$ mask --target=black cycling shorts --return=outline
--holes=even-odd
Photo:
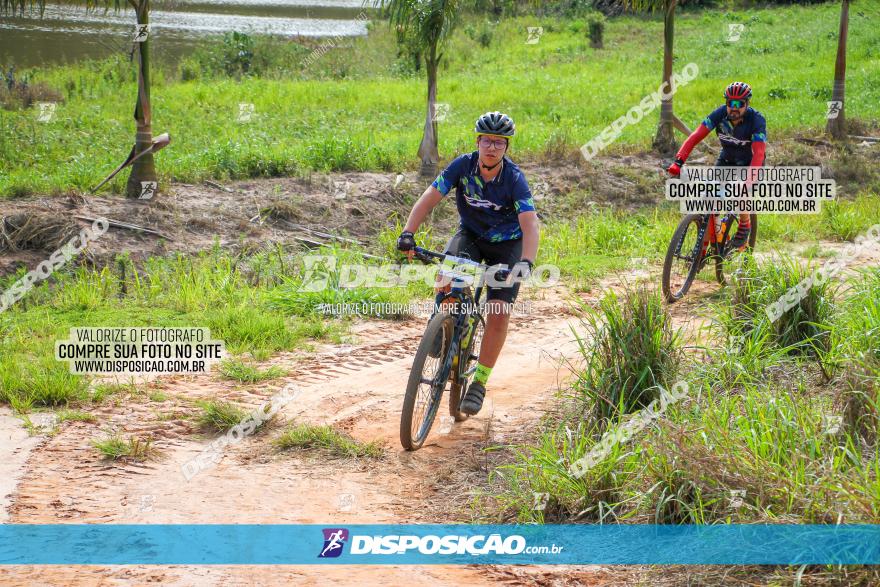
[[[717,159],[715,165],[716,167],[725,166],[736,166],[743,167],[750,166],[751,162],[751,159],[737,160],[724,158],[721,154]],[[762,163],[763,167],[766,163],[766,156]]]
[[[460,226],[458,231],[449,241],[444,251],[445,254],[466,258],[489,265],[505,264],[510,269],[521,260],[522,250],[522,238],[497,242],[492,242],[477,238],[475,234]],[[510,285],[499,287],[487,287],[487,300],[499,299],[505,302],[512,303],[516,300],[520,286],[519,281]]]

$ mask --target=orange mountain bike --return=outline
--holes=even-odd
[[[666,254],[662,276],[662,288],[664,296],[670,303],[681,299],[687,292],[696,276],[710,260],[714,260],[716,277],[720,284],[725,285],[723,264],[733,251],[731,240],[738,226],[738,214],[723,214],[687,215],[682,219],[673,235]],[[756,241],[758,222],[756,214],[750,214],[751,230],[748,242],[748,250],[753,249]]]

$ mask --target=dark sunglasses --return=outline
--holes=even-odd
[[[742,100],[728,100],[727,102],[727,106],[734,109],[738,109],[744,107],[746,104],[746,102]]]

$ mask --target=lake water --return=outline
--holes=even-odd
[[[367,34],[365,17],[357,18],[364,6],[361,0],[202,0],[174,1],[152,3],[150,30],[153,54],[161,58],[176,58],[185,54],[209,35],[219,35],[231,31],[292,37],[356,36]],[[117,12],[100,10],[87,12],[79,6],[48,5],[42,19],[38,13],[25,11],[24,16],[0,15],[0,66],[15,64],[20,67],[69,62],[129,51],[135,30],[134,11],[130,8]]]

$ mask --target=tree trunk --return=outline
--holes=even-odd
[[[826,133],[837,139],[846,139],[845,108],[846,51],[848,31],[848,18],[849,0],[842,0],[837,53],[835,65],[834,82],[832,96],[832,101],[840,101],[840,110],[835,118],[828,118],[826,126]]]
[[[146,39],[138,44],[137,51],[139,61],[138,72],[138,98],[134,113],[136,124],[136,135],[135,156],[151,146],[152,138],[150,96],[149,49],[151,41],[149,34]],[[126,197],[133,198],[140,198],[142,193],[142,182],[157,182],[157,177],[154,161],[154,156],[150,153],[141,157],[134,162],[126,186]],[[138,25],[149,25],[149,0],[139,0],[136,12]]]
[[[439,157],[437,131],[437,122],[435,118],[438,61],[436,51],[436,45],[429,47],[429,52],[426,58],[426,64],[428,83],[427,110],[423,138],[418,151],[421,162],[420,175],[425,176],[435,176],[438,172]]]
[[[653,145],[662,155],[672,155],[677,149],[674,132],[673,98],[671,94],[667,100],[663,99],[661,103],[660,121]],[[674,15],[677,0],[667,0],[665,9],[664,22],[664,49],[663,80],[666,93],[670,94],[675,90],[671,85],[673,61]]]

